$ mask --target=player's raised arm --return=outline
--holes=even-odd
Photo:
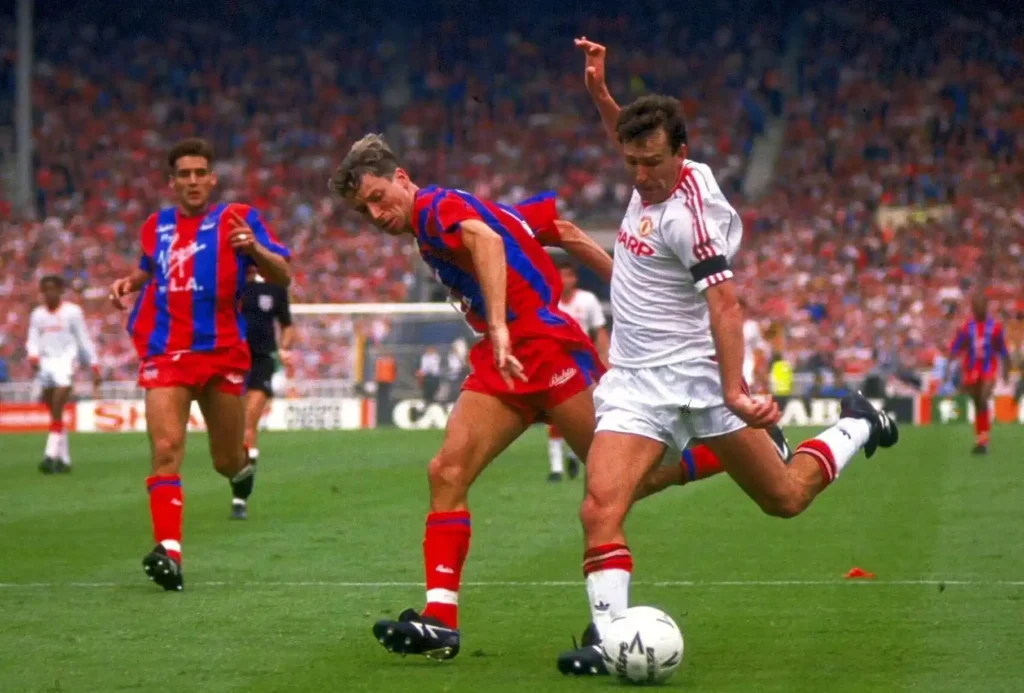
[[[511,387],[513,378],[526,381],[521,364],[511,353],[511,343],[507,325],[507,268],[504,242],[500,236],[484,222],[476,219],[468,219],[460,222],[461,242],[470,253],[486,306],[486,314],[490,336],[493,343],[497,365]]]
[[[585,68],[585,82],[588,90],[600,114],[605,131],[612,142],[618,147],[620,146],[616,126],[621,109],[610,93],[606,81],[606,47],[602,45],[589,40],[585,36],[575,40],[575,45],[583,50],[586,57]]]

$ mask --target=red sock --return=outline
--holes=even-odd
[[[701,480],[720,473],[722,468],[719,460],[709,447],[702,444],[683,450],[681,464],[684,476],[684,483]]]
[[[423,545],[426,577],[427,603],[422,615],[436,618],[450,628],[458,628],[458,598],[462,569],[469,551],[471,534],[470,512],[466,511],[432,512],[428,514]]]
[[[50,427],[49,429],[51,433],[63,434],[64,430],[64,425],[63,421],[59,419],[55,421],[51,421]]]
[[[169,556],[180,563],[181,559],[181,552],[183,497],[180,475],[156,475],[147,478],[147,487],[150,499],[150,507],[154,537],[157,543],[164,546]]]
[[[818,439],[810,439],[800,444],[796,449],[796,453],[804,453],[810,455],[818,465],[823,479],[826,485],[832,483],[837,476],[839,471],[833,451],[825,441]]]
[[[976,410],[975,417],[975,426],[976,436],[979,443],[987,443],[991,426],[990,411],[986,408],[984,410],[980,409]]]

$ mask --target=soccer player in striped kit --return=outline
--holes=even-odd
[[[111,285],[110,298],[114,306],[123,311],[125,296],[140,290],[127,324],[140,360],[139,385],[145,389],[146,421],[151,447],[152,474],[147,480],[155,548],[142,559],[147,575],[167,591],[183,590],[181,533],[183,500],[180,472],[191,403],[197,400],[209,432],[209,445],[214,468],[231,482],[233,516],[244,510],[253,488],[255,466],[249,463],[244,448],[244,390],[251,359],[239,303],[249,266],[254,266],[267,281],[286,287],[290,281],[289,252],[275,237],[256,210],[245,204],[211,204],[210,198],[217,181],[212,148],[202,139],[186,139],[173,146],[168,155],[170,183],[178,204],[151,215],[141,227],[141,261],[136,270]]]
[[[1002,323],[988,315],[987,297],[980,291],[972,297],[972,316],[961,325],[950,347],[950,358],[946,365],[959,358],[961,365],[962,389],[972,400],[975,406],[975,419],[976,445],[971,452],[977,455],[987,454],[991,427],[991,414],[989,406],[997,378],[997,368],[1001,362],[1004,381],[1009,379],[1010,358]]]

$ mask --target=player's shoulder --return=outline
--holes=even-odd
[[[683,169],[681,175],[681,184],[690,184],[702,193],[721,194],[721,190],[719,185],[710,166],[704,163],[686,159],[683,164]]]
[[[83,315],[84,313],[80,305],[76,303],[64,300],[61,301],[61,310],[67,315]]]

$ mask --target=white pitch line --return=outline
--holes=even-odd
[[[889,580],[867,579],[827,580],[774,580],[690,581],[675,581],[631,582],[632,586],[663,588],[686,587],[784,587],[855,585],[885,587],[946,586],[987,587],[1024,587],[1024,580],[974,580],[952,579]],[[352,582],[330,581],[244,581],[240,582],[214,581],[190,582],[188,586],[215,587],[316,587],[378,589],[399,588],[423,588],[423,582]],[[463,583],[462,587],[487,588],[578,588],[584,584],[580,581],[483,581]],[[112,588],[137,586],[144,583],[140,580],[132,583],[95,582],[41,583],[0,583],[0,589]]]

